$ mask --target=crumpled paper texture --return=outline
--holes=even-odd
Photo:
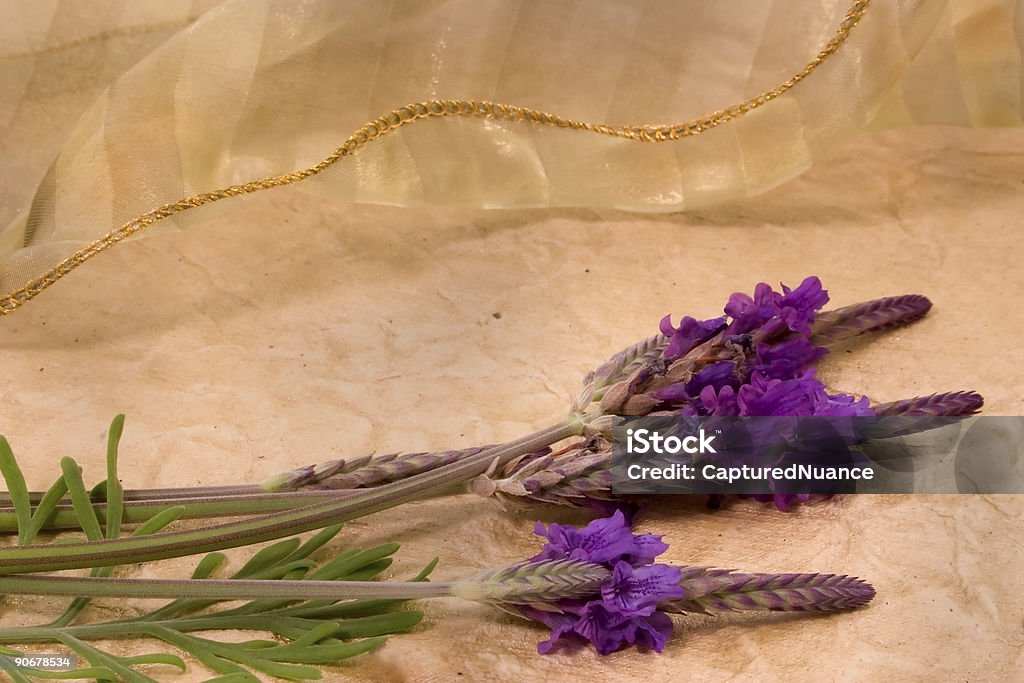
[[[88,482],[102,478],[104,430],[116,412],[128,413],[120,467],[127,488],[256,481],[286,468],[352,454],[446,448],[515,438],[563,413],[585,372],[653,329],[665,313],[713,316],[733,290],[820,274],[836,306],[885,295],[920,291],[936,304],[925,320],[824,359],[819,373],[831,387],[882,401],[943,390],[974,389],[985,395],[988,415],[1021,415],[1024,408],[1024,316],[1015,302],[1024,285],[1019,219],[1024,213],[1024,135],[1018,130],[971,131],[936,127],[872,134],[843,147],[800,177],[758,198],[701,212],[652,216],[605,210],[490,211],[450,208],[407,209],[328,203],[287,187],[250,198],[189,231],[122,245],[76,273],[76,286],[57,286],[1,323],[0,342],[5,381],[0,389],[0,429],[12,443],[33,489],[47,486],[63,454],[80,459]],[[627,651],[601,658],[590,650],[541,657],[534,650],[545,629],[489,608],[450,600],[419,603],[427,617],[413,633],[393,637],[383,649],[324,673],[336,681],[679,680],[1015,680],[1024,666],[1024,575],[1022,571],[1024,496],[856,496],[784,513],[747,501],[710,513],[697,500],[658,500],[642,520],[641,530],[666,535],[668,560],[756,571],[821,571],[859,575],[875,584],[879,597],[864,609],[828,616],[685,617],[664,655]],[[531,556],[540,545],[531,532],[534,520],[584,520],[583,515],[551,507],[504,513],[487,500],[465,495],[409,505],[349,523],[331,548],[395,540],[404,543],[390,577],[408,577],[437,554],[437,578],[457,577]],[[49,599],[8,598],[0,618],[6,623],[30,623],[54,617],[60,604]],[[119,575],[186,576],[193,559],[119,569]],[[98,600],[91,615],[132,614],[141,603]],[[153,669],[159,680],[201,680],[208,675],[196,664],[189,676]],[[141,652],[152,643],[107,643],[123,652]]]

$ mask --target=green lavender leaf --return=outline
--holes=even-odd
[[[34,541],[40,531],[46,526],[59,503],[67,493],[67,488],[64,478],[60,475],[42,497],[35,510],[28,525],[23,527],[19,523],[19,531],[25,528],[25,542],[30,543]]]
[[[106,491],[106,538],[113,539],[119,536],[123,512],[123,489],[118,478],[117,467],[118,445],[123,432],[125,416],[119,413],[114,419],[109,430],[106,463],[107,468]]]
[[[122,516],[123,490],[118,477],[117,466],[118,445],[124,428],[124,414],[115,417],[109,430],[106,458],[107,477],[104,490],[106,495],[106,533],[98,538],[117,539],[120,534]],[[92,496],[86,491],[81,478],[81,470],[71,458],[65,458],[60,462],[64,475],[64,487],[71,497],[76,513],[89,540],[98,540],[97,536],[100,532],[98,516],[92,502]],[[88,597],[79,597],[74,599],[68,607],[51,625],[57,627],[70,624],[92,600]],[[94,567],[89,575],[96,577],[109,577],[113,572],[113,566]],[[145,533],[153,533],[157,530],[149,531],[150,526]]]
[[[31,521],[31,509],[28,490],[23,474],[15,459],[9,444],[4,437],[0,435],[0,472],[5,480],[17,521],[19,534],[18,545],[25,545],[29,542],[27,536]]]
[[[1,643],[38,642],[61,643],[88,665],[69,671],[20,670],[8,672],[14,681],[87,679],[147,683],[154,680],[137,668],[161,665],[184,671],[188,664],[175,654],[156,652],[133,656],[117,656],[87,642],[96,639],[149,637],[186,651],[217,675],[210,680],[232,683],[260,681],[256,673],[293,680],[311,680],[321,678],[320,668],[380,647],[390,635],[409,630],[421,622],[420,611],[391,611],[404,600],[286,600],[274,597],[270,587],[268,597],[249,601],[230,609],[215,609],[219,601],[202,599],[177,599],[143,615],[97,623],[76,623],[91,597],[78,596],[57,620],[42,626],[0,629]],[[123,427],[123,416],[116,417],[108,439],[105,481],[88,492],[79,465],[71,458],[61,459],[62,474],[43,495],[28,493],[21,471],[7,443],[0,438],[0,466],[10,492],[8,498],[18,524],[19,540],[29,545],[63,504],[90,541],[122,538],[124,495],[117,473],[117,447]],[[367,549],[350,548],[319,564],[311,556],[329,544],[341,530],[340,523],[318,530],[304,542],[298,538],[280,540],[257,551],[232,575],[232,579],[347,581],[364,581],[376,577],[390,566],[399,544],[390,543]],[[187,507],[179,505],[156,511],[132,531],[133,538],[157,533],[182,516]],[[213,578],[226,562],[224,553],[210,552],[197,563],[191,577],[197,581]],[[271,633],[285,641],[260,639],[239,643],[221,642],[208,636],[222,630],[241,630]],[[112,565],[91,568],[93,577],[110,577]],[[425,581],[436,564],[436,558],[413,580]],[[33,577],[30,573],[17,578],[31,586]],[[39,501],[33,512],[32,500]]]
[[[89,541],[97,541],[103,539],[103,533],[96,513],[83,482],[81,469],[73,458],[66,456],[61,459],[60,464],[66,486],[79,522]]]

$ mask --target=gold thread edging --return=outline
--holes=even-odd
[[[740,117],[780,96],[805,79],[844,44],[853,28],[860,22],[871,0],[854,0],[830,40],[802,70],[782,84],[733,106],[681,124],[662,126],[615,126],[582,122],[524,107],[476,100],[432,100],[403,106],[362,126],[328,156],[312,167],[194,195],[149,211],[123,225],[64,259],[42,275],[0,299],[0,316],[12,313],[87,260],[169,216],[221,200],[298,182],[319,173],[373,141],[415,121],[452,116],[467,116],[561,127],[642,142],[665,142],[697,135]]]
[[[170,20],[113,29],[56,44],[19,52],[0,53],[0,61],[35,58],[55,53],[84,47],[93,43],[100,42],[115,38],[132,37],[154,32],[172,30],[179,30],[188,26],[195,22],[202,15],[190,15],[183,19],[177,20]]]

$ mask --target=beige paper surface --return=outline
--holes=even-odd
[[[926,320],[824,360],[820,374],[832,388],[884,400],[953,389],[979,390],[989,415],[1022,415],[1024,371],[1020,218],[1024,213],[1024,132],[921,128],[861,137],[804,175],[761,197],[699,213],[647,216],[612,211],[407,209],[327,203],[287,188],[259,193],[189,231],[119,246],[0,323],[0,423],[35,490],[47,486],[64,454],[80,460],[89,483],[102,478],[104,429],[118,411],[128,415],[120,460],[127,488],[255,481],[289,467],[346,455],[454,447],[514,438],[561,415],[584,373],[618,349],[654,331],[662,314],[714,316],[732,290],[819,274],[838,305],[890,294],[921,292],[936,304]],[[660,500],[640,525],[671,543],[667,560],[757,571],[821,571],[859,575],[875,584],[879,597],[865,609],[824,617],[684,618],[666,652],[537,656],[544,629],[489,608],[446,600],[423,604],[424,625],[340,669],[326,670],[325,680],[489,681],[494,680],[1013,680],[1024,667],[1023,496],[861,496],[782,513],[747,501],[712,514],[695,502]],[[410,576],[435,554],[441,580],[520,560],[540,547],[531,530],[534,519],[584,519],[555,508],[503,513],[489,501],[467,496],[402,507],[350,523],[330,548],[390,541],[404,543],[390,577]],[[6,625],[52,618],[62,608],[56,600],[10,598],[0,617]],[[185,576],[191,559],[119,569],[120,576]],[[133,613],[142,603],[97,600],[92,616]],[[160,680],[202,680],[204,671],[195,663],[190,676],[153,668]],[[109,643],[115,651],[141,652],[152,643]]]

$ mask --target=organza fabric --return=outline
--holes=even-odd
[[[857,131],[918,123],[1018,126],[1022,123],[1024,0],[864,1],[739,0],[719,3],[569,2],[486,0],[374,3],[353,0],[53,1],[5,4],[0,29],[0,119],[4,124],[0,168],[7,182],[0,188],[0,313],[13,311],[83,262],[125,238],[207,219],[220,200],[291,184],[341,202],[498,208],[576,206],[675,211],[751,196],[795,176]],[[402,105],[432,100],[451,102],[407,110]],[[281,228],[282,243],[303,240]],[[504,110],[491,102],[528,108]]]

